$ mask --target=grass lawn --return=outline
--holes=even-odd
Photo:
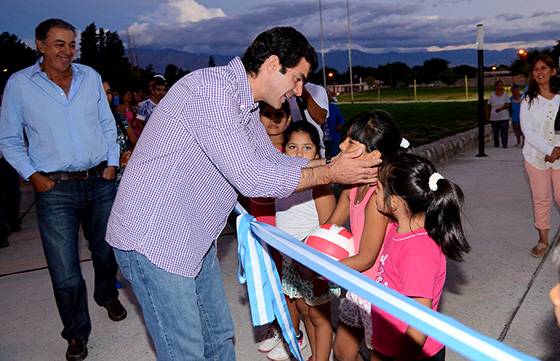
[[[469,102],[449,102],[439,103],[428,102],[406,103],[386,103],[364,104],[343,104],[339,105],[344,117],[347,122],[354,116],[362,112],[377,109],[385,110],[391,114],[397,123],[404,137],[408,139],[413,146],[424,144],[467,130],[477,127],[477,101],[471,101]]]
[[[414,100],[414,92],[413,88],[380,88],[379,98],[376,90],[363,92],[358,92],[354,93],[354,102],[367,101],[389,101],[410,100]],[[417,100],[467,100],[466,95],[465,88],[455,87],[435,87],[433,88],[427,87],[425,88],[417,88]],[[469,88],[468,93],[468,99],[473,101],[478,99],[477,88]],[[339,102],[350,102],[350,93],[344,93],[337,96]],[[485,88],[485,99],[488,99],[494,88]]]

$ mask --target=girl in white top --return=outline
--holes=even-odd
[[[548,249],[549,245],[550,214],[552,203],[552,190],[553,188],[555,203],[560,204],[560,159],[560,136],[554,132],[554,121],[560,106],[560,96],[558,90],[550,86],[550,78],[556,75],[556,68],[552,59],[548,55],[541,54],[536,57],[531,66],[530,82],[526,96],[521,104],[520,117],[522,131],[525,137],[525,143],[523,150],[524,163],[529,178],[533,199],[535,226],[538,232],[538,241],[531,251],[531,256],[542,257]]]
[[[294,327],[299,334],[299,316],[303,319],[311,347],[314,361],[329,360],[333,332],[330,320],[330,300],[340,295],[340,289],[335,285],[320,279],[312,272],[284,256],[282,264],[282,283]],[[335,207],[336,201],[328,185],[296,193],[287,198],[276,200],[276,224],[278,228],[301,240],[321,224],[326,222]],[[305,121],[299,121],[291,124],[284,134],[284,152],[290,156],[306,158],[311,160],[319,158],[320,142],[319,134],[314,126]],[[287,355],[281,342],[266,356],[273,360],[287,359]]]

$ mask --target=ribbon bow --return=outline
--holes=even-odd
[[[275,265],[270,255],[268,246],[263,240],[256,238],[251,230],[251,223],[255,222],[255,218],[248,214],[241,214],[237,219],[238,254],[239,258],[238,279],[241,284],[247,284],[247,289],[253,326],[259,326],[269,323],[276,319],[281,329],[284,339],[288,345],[291,352],[298,361],[303,361],[303,359],[282,290],[282,285]]]

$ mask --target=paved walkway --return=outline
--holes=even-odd
[[[523,170],[519,148],[501,149],[488,148],[488,158],[476,158],[474,150],[463,153],[451,161],[438,167],[443,175],[456,181],[463,188],[466,197],[465,228],[473,250],[461,265],[450,261],[447,284],[440,311],[493,338],[500,339],[523,352],[544,360],[560,360],[560,330],[554,324],[547,295],[548,289],[559,279],[548,258],[536,259],[528,254],[536,239],[532,223],[529,187]],[[34,206],[24,219],[22,231],[10,237],[11,246],[0,251],[0,360],[62,360],[67,345],[59,335],[61,329],[38,233]],[[82,268],[90,295],[90,311],[93,327],[90,339],[88,360],[127,360],[146,361],[156,360],[133,296],[127,286],[122,291],[122,299],[129,311],[129,318],[117,324],[109,320],[104,309],[96,306],[91,298],[93,279],[91,263],[86,245],[82,243]],[[237,283],[236,238],[228,227],[219,240],[219,251],[228,298],[236,328],[236,353],[240,361],[265,360],[264,356],[256,351],[255,340],[264,330],[251,328],[245,289]],[[26,185],[22,209],[27,209],[32,203],[32,193]],[[558,215],[554,211],[552,236],[558,236]],[[459,355],[449,352],[447,360],[460,360]]]

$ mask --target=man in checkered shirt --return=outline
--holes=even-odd
[[[276,108],[292,96],[300,95],[308,74],[318,65],[316,53],[304,36],[293,28],[279,27],[264,32],[257,37],[241,59],[237,57],[224,66],[198,70],[182,78],[173,86],[155,109],[136,147],[120,185],[108,225],[107,240],[113,247],[122,272],[130,282],[141,306],[148,331],[155,345],[158,360],[234,360],[233,327],[222,282],[215,244],[235,204],[238,192],[248,197],[285,197],[294,192],[321,184],[336,183],[354,184],[375,182],[377,162],[354,159],[361,153],[341,156],[328,161],[323,159],[310,161],[281,155],[271,144],[259,119],[258,101],[264,101]]]

